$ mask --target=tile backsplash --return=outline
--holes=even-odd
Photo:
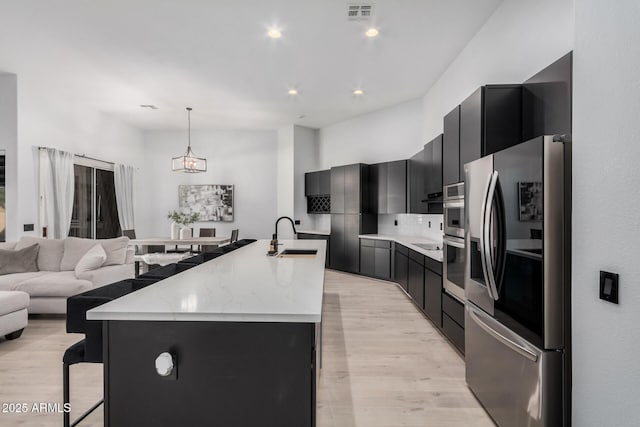
[[[404,235],[425,237],[437,241],[442,241],[443,230],[441,229],[443,224],[443,214],[380,214],[378,217],[378,234]],[[393,224],[397,220],[397,225]]]

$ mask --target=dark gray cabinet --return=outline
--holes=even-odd
[[[422,310],[424,310],[424,274],[425,270],[423,262],[420,262],[419,258],[424,258],[424,256],[410,250],[408,273],[408,293],[418,307]]]
[[[443,135],[441,134],[435,138],[424,146],[425,164],[425,182],[424,197],[430,202],[435,202],[442,201],[442,197],[443,187],[442,183],[443,163],[442,157],[443,143]]]
[[[408,267],[409,269],[408,249],[402,245],[396,244],[394,246],[394,252],[393,256],[394,260],[394,281],[398,283],[404,290],[408,292]]]
[[[523,140],[528,140],[541,135],[570,134],[572,127],[572,53],[569,53],[524,82],[523,95]]]
[[[370,198],[369,200],[372,213],[384,214],[407,213],[407,160],[398,161],[375,164],[369,166],[369,180]]]
[[[330,194],[330,186],[331,173],[328,169],[323,171],[311,172],[305,173],[305,196],[325,196]]]
[[[437,274],[428,268],[425,271],[425,298],[424,309],[425,313],[431,320],[435,324],[440,328],[442,327],[442,276]]]
[[[460,161],[460,106],[458,105],[449,113],[444,118],[444,128],[442,150],[442,174],[443,186],[454,184],[464,180],[464,171],[461,169],[462,165]]]
[[[479,88],[460,104],[459,148],[460,164],[460,180],[464,182],[464,164],[522,142],[522,85],[488,85]]]
[[[368,239],[360,239],[360,273],[367,276],[387,280],[391,280],[391,242],[387,241]]]
[[[360,272],[360,244],[358,234],[375,234],[377,230],[377,217],[370,213],[368,187],[368,166],[363,164],[353,164],[355,165],[342,166],[331,168],[331,214],[330,261],[330,268],[356,273]]]
[[[422,214],[429,213],[429,204],[425,201],[425,172],[426,168],[425,161],[424,148],[409,159],[408,164],[408,171],[409,177],[408,181],[409,187],[408,189],[409,201],[408,205],[409,209],[409,213]]]
[[[450,296],[446,293],[442,293],[442,330],[445,334],[459,351],[464,354],[465,349],[464,334],[464,305]]]
[[[324,240],[327,242],[326,251],[325,267],[329,267],[330,259],[330,245],[329,241],[330,237],[329,235],[325,235],[305,233],[298,233],[296,237],[300,240]]]

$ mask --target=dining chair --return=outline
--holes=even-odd
[[[141,258],[143,254],[138,245],[135,245],[134,266],[135,264],[135,277],[138,277],[140,273],[140,263],[143,262]],[[165,253],[167,248],[163,245],[147,245],[147,253]],[[132,230],[122,230],[122,235],[129,238],[131,240],[136,240],[136,234],[135,230],[131,229]],[[151,268],[155,266],[149,266]]]
[[[199,233],[199,237],[216,237],[216,228],[200,228]],[[209,252],[216,248],[218,246],[214,245],[199,245],[198,247],[198,251],[196,251],[200,253],[203,252]]]

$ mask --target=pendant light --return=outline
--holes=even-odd
[[[172,170],[175,172],[195,173],[206,172],[207,170],[207,160],[204,158],[199,158],[194,155],[191,148],[191,138],[190,115],[192,110],[191,106],[186,108],[188,115],[188,147],[186,152],[183,156],[172,158]]]

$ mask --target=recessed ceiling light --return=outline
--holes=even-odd
[[[274,39],[278,39],[282,37],[282,33],[280,29],[276,28],[272,28],[268,30],[267,34],[270,38]]]
[[[379,30],[373,27],[370,27],[365,33],[366,36],[370,38],[373,38],[379,35]]]
[[[288,90],[288,94],[292,96],[298,95],[298,90],[296,88],[292,88]]]
[[[141,104],[140,107],[143,108],[151,109],[156,110],[158,109],[158,107],[154,105],[150,104]]]
[[[357,96],[361,96],[364,95],[364,90],[360,89],[357,89],[353,90],[353,95]]]

